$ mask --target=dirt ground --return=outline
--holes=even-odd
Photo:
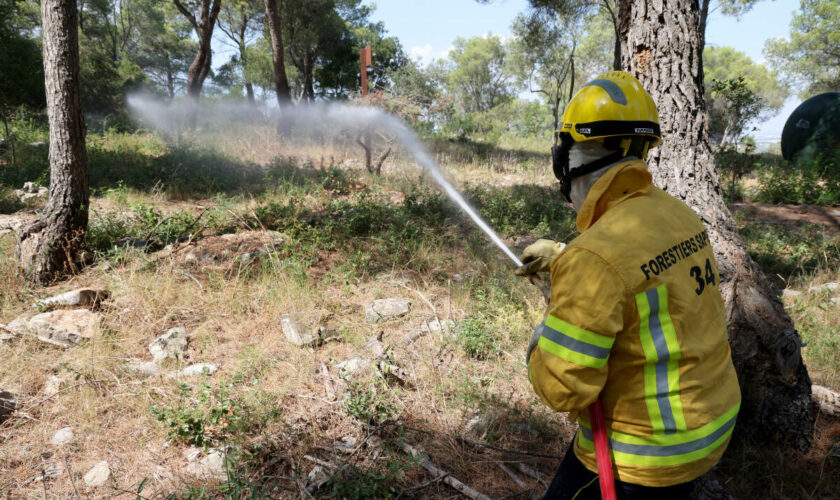
[[[736,203],[732,205],[733,212],[745,215],[753,221],[783,225],[787,229],[793,229],[811,224],[816,224],[822,226],[823,230],[832,236],[840,235],[840,206],[790,205],[783,204],[777,205],[758,203]]]

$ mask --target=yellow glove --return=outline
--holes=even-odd
[[[565,244],[545,239],[540,239],[528,246],[523,252],[521,258],[523,265],[515,270],[515,275],[524,276],[549,271],[552,260],[560,254],[565,247]]]

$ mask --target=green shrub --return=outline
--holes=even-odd
[[[500,349],[499,342],[487,318],[482,314],[478,314],[466,318],[459,323],[456,333],[459,341],[466,355],[471,358],[479,360],[487,359],[491,355],[497,353]]]
[[[180,385],[176,404],[163,406],[155,405],[150,408],[150,412],[167,427],[170,437],[175,441],[206,448],[229,441],[232,436],[254,425],[254,409],[242,396],[237,394],[237,387],[231,383],[220,382],[213,385],[206,380],[193,387],[186,383]]]
[[[374,384],[366,387],[362,384],[357,382],[348,381],[348,391],[342,403],[344,410],[350,415],[365,423],[373,425],[380,424],[392,418],[397,414],[397,410],[388,400],[384,394],[388,391],[387,387],[378,387]]]
[[[394,498],[400,490],[398,483],[404,479],[404,471],[412,468],[412,462],[395,459],[390,459],[384,464],[378,464],[378,470],[366,470],[353,465],[341,469],[329,479],[322,489],[327,498],[338,499],[387,499]]]

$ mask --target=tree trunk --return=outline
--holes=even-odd
[[[18,233],[16,255],[26,278],[39,283],[48,283],[73,271],[81,253],[87,226],[89,200],[84,119],[81,104],[79,85],[79,56],[76,0],[42,0],[42,32],[46,95],[50,134],[49,141],[50,183],[49,199],[42,216]]]
[[[271,42],[275,83],[278,104],[281,106],[288,105],[291,100],[290,88],[286,74],[283,45],[280,20],[276,4],[276,0],[265,0],[265,8]]]
[[[188,69],[187,96],[194,100],[198,100],[205,80],[211,68],[212,56],[211,40],[221,4],[221,0],[201,0],[199,16],[198,18],[178,0],[173,0],[178,9],[192,25],[198,39],[198,51],[194,60]]]
[[[620,3],[622,67],[636,76],[650,93],[658,108],[664,143],[651,152],[649,163],[656,184],[682,200],[696,211],[706,225],[714,247],[721,279],[721,292],[725,301],[730,341],[743,398],[738,423],[740,432],[804,450],[810,447],[815,416],[810,396],[811,385],[806,368],[801,360],[801,341],[781,303],[760,270],[748,255],[732,217],[724,202],[708,140],[708,127],[705,109],[702,57],[704,36],[700,22],[700,6],[697,0],[627,0]]]

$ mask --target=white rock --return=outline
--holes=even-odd
[[[832,282],[812,287],[808,289],[810,293],[818,293],[826,291],[831,291],[831,292],[835,291],[840,287],[840,283],[835,282]]]
[[[343,378],[369,370],[373,365],[373,360],[361,358],[352,358],[336,364],[336,367],[338,371],[338,375]]]
[[[55,446],[62,446],[68,443],[73,439],[74,435],[73,431],[71,427],[64,427],[56,432],[51,438],[50,443]]]
[[[206,480],[214,479],[217,480],[223,480],[227,478],[227,473],[225,467],[225,463],[224,451],[220,450],[211,449],[210,453],[199,462],[194,461],[188,464],[186,468],[187,472],[199,478]]]
[[[16,395],[10,392],[0,389],[0,423],[6,420],[15,410],[17,406],[17,400]]]
[[[840,297],[833,297],[835,298],[831,298],[830,301],[833,304],[840,304]]]
[[[45,380],[44,385],[44,394],[47,396],[54,396],[60,392],[62,385],[67,381],[63,378],[55,375],[51,375]]]
[[[168,358],[182,360],[188,343],[186,328],[180,327],[172,328],[149,344],[149,350],[155,362],[160,362]]]
[[[33,308],[42,311],[51,310],[58,307],[68,307],[91,308],[98,306],[101,302],[109,297],[111,293],[106,290],[101,290],[86,288],[82,288],[47,298],[39,300],[33,305]]]
[[[159,365],[154,361],[150,361],[146,362],[141,362],[133,363],[128,365],[128,369],[135,372],[140,375],[153,376],[158,375],[160,371]]]
[[[189,463],[195,462],[201,454],[202,450],[196,447],[192,447],[185,450],[184,455],[186,459]]]
[[[444,331],[450,331],[455,329],[456,323],[452,320],[430,320],[432,321],[425,322],[420,326],[421,330],[434,333],[438,333]]]
[[[41,482],[41,481],[54,479],[58,477],[63,473],[64,469],[62,465],[58,463],[49,462],[43,465],[39,475],[33,478],[33,482]]]
[[[191,376],[196,376],[205,374],[205,370],[208,375],[214,374],[218,369],[218,365],[214,364],[206,363],[199,363],[188,366],[179,371],[177,375],[182,377]]]
[[[376,323],[393,319],[406,315],[410,309],[411,301],[399,298],[387,298],[385,299],[377,299],[367,306],[365,320],[368,323]]]
[[[72,347],[97,335],[100,318],[99,314],[86,309],[74,309],[72,310],[60,310],[38,314],[26,321],[19,317],[7,326],[14,331],[21,330],[45,342],[63,347]]]
[[[379,357],[383,355],[388,347],[382,342],[382,333],[369,339],[364,348],[370,350],[374,357]]]
[[[95,464],[83,477],[85,484],[90,487],[97,487],[105,484],[110,476],[111,472],[107,461],[102,461]]]
[[[329,315],[329,312],[324,310],[317,310],[308,312],[299,312],[284,314],[281,318],[281,325],[284,336],[291,344],[299,346],[306,346],[315,344],[322,340],[326,329],[323,323]]]
[[[793,298],[802,295],[802,293],[803,292],[795,290],[786,288],[782,291],[782,297],[785,298]]]

